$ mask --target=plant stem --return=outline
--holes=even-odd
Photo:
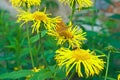
[[[74,70],[73,72],[68,79],[68,80],[72,80],[73,77],[76,71]]]
[[[55,71],[53,75],[53,78],[55,78],[57,72],[58,66],[57,68],[57,63],[55,66]]]
[[[52,75],[53,73],[50,68],[48,64],[47,63],[44,52],[44,48],[42,46],[42,41],[41,30],[39,34],[40,39],[39,43],[40,41],[40,48],[43,58],[44,62],[48,69],[51,73]]]
[[[107,64],[106,68],[105,79],[103,80],[107,80],[108,71],[109,65],[109,63],[111,51],[109,51],[107,58]]]
[[[72,13],[70,17],[70,22],[72,22],[75,11],[76,5],[75,1],[74,1],[72,9]]]
[[[46,67],[47,65],[48,67],[47,62],[45,58],[44,50],[42,46],[42,41],[41,32],[41,30],[39,34],[40,40],[39,39],[40,48],[39,46],[42,56],[43,56],[43,60],[44,60]]]
[[[27,32],[28,44],[29,50],[31,61],[32,66],[34,69],[35,66],[34,65],[33,54],[32,56],[31,45],[29,32],[29,26],[27,24]]]
[[[39,44],[40,42],[40,50],[42,54],[43,58],[44,61],[46,66],[48,66],[45,56],[44,51],[42,46],[42,42],[41,31],[40,31],[39,35],[40,39]]]

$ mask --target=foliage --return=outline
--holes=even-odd
[[[94,8],[83,8],[80,12],[74,13],[75,14],[69,16],[70,20],[72,19],[73,24],[77,25],[85,31],[86,31],[87,35],[86,37],[87,39],[84,43],[82,47],[83,48],[92,50],[96,52],[96,55],[105,55],[105,57],[101,58],[106,62],[105,64],[105,68],[99,75],[95,75],[95,76],[86,78],[84,77],[80,77],[76,76],[77,74],[78,73],[74,73],[74,70],[70,70],[73,71],[73,72],[66,76],[66,73],[65,66],[59,68],[57,64],[55,59],[56,51],[58,49],[62,46],[61,45],[57,46],[57,41],[52,37],[47,34],[47,30],[43,28],[41,28],[41,30],[40,34],[35,33],[31,33],[31,27],[29,27],[29,42],[28,39],[28,33],[25,25],[21,27],[20,28],[20,23],[16,23],[16,20],[10,16],[9,12],[2,10],[0,10],[0,79],[5,80],[56,80],[104,80],[106,74],[107,66],[108,68],[108,72],[106,78],[109,80],[115,80],[117,79],[117,75],[120,74],[120,31],[116,30],[119,29],[120,23],[119,24],[120,19],[120,15],[118,14],[114,14],[110,17],[106,17],[102,15],[98,15],[99,11],[101,11]],[[53,0],[42,0],[41,6],[40,9],[44,11],[44,7],[48,7],[47,8],[48,13],[54,7],[55,10],[59,8],[59,5]],[[111,0],[107,0],[105,1],[111,4]],[[32,22],[30,22],[27,26],[31,26]],[[81,13],[82,10],[86,12],[85,13]],[[99,19],[100,23],[96,23]],[[108,61],[108,55],[110,55],[109,59]],[[90,30],[86,29],[90,27]],[[30,52],[32,53],[32,58],[31,56]],[[33,69],[35,67],[38,69]],[[42,65],[43,66],[45,67],[43,69]],[[84,72],[84,69],[81,70]],[[32,8],[34,8],[33,5]],[[74,11],[75,10],[71,11],[74,12]],[[38,71],[36,70],[39,69]],[[109,60],[109,64],[108,63]]]

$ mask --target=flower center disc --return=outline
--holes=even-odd
[[[38,21],[43,21],[47,19],[47,15],[42,12],[35,12],[33,15],[34,19]]]
[[[72,57],[76,59],[76,61],[83,60],[84,61],[85,60],[89,60],[90,59],[90,55],[87,53],[81,50],[74,50],[73,55],[72,53]]]

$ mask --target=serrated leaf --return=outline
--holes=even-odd
[[[30,70],[19,70],[21,71],[16,71],[8,73],[5,73],[0,75],[0,79],[17,79],[28,76],[29,75],[33,75],[31,74],[35,73]]]

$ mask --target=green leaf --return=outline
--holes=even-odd
[[[62,80],[66,78],[66,76],[65,72],[64,72],[60,69],[59,68],[56,72],[55,80]]]
[[[7,45],[3,47],[10,49],[15,49],[15,45]]]
[[[34,43],[39,40],[40,36],[39,38],[39,34],[36,35],[30,38],[31,43]]]
[[[40,38],[39,32],[38,34],[37,34],[34,36],[30,38],[31,43],[33,43],[37,42]],[[41,37],[44,37],[46,34],[46,30],[42,30],[44,31],[41,31]]]
[[[46,7],[49,9],[54,9],[52,10],[59,8],[58,4],[54,1],[48,0],[46,2]]]
[[[41,31],[41,37],[44,37],[45,36],[47,31],[46,30],[42,30],[44,31]]]
[[[108,80],[116,80],[116,79],[111,77],[107,77]]]
[[[116,71],[119,73],[120,73],[120,71]]]
[[[8,56],[6,57],[0,57],[0,61],[9,60],[10,60],[14,58],[14,56]]]
[[[53,50],[46,50],[45,53],[45,57],[49,65],[51,65],[55,64],[55,62],[54,58],[55,54],[54,54]]]
[[[46,69],[43,69],[33,75],[30,80],[44,80],[48,78],[51,78],[52,74],[51,74],[50,70]]]
[[[8,73],[5,73],[0,75],[0,79],[17,79],[28,76],[29,75],[33,75],[31,74],[35,73],[30,70],[19,70],[21,71],[16,71]]]
[[[107,56],[103,51],[96,49],[94,49],[95,51],[102,55],[105,55],[106,58]]]
[[[65,71],[60,69],[58,66],[54,65],[53,66],[49,66],[49,68],[52,72],[52,73],[56,74],[54,76],[54,80],[62,80],[66,78],[66,72]]]
[[[21,53],[23,53],[19,56],[22,58],[22,57],[27,55],[29,52],[29,48],[25,48],[21,50]]]
[[[119,19],[120,21],[120,14],[115,14],[111,16],[110,17],[110,18],[117,19]]]

